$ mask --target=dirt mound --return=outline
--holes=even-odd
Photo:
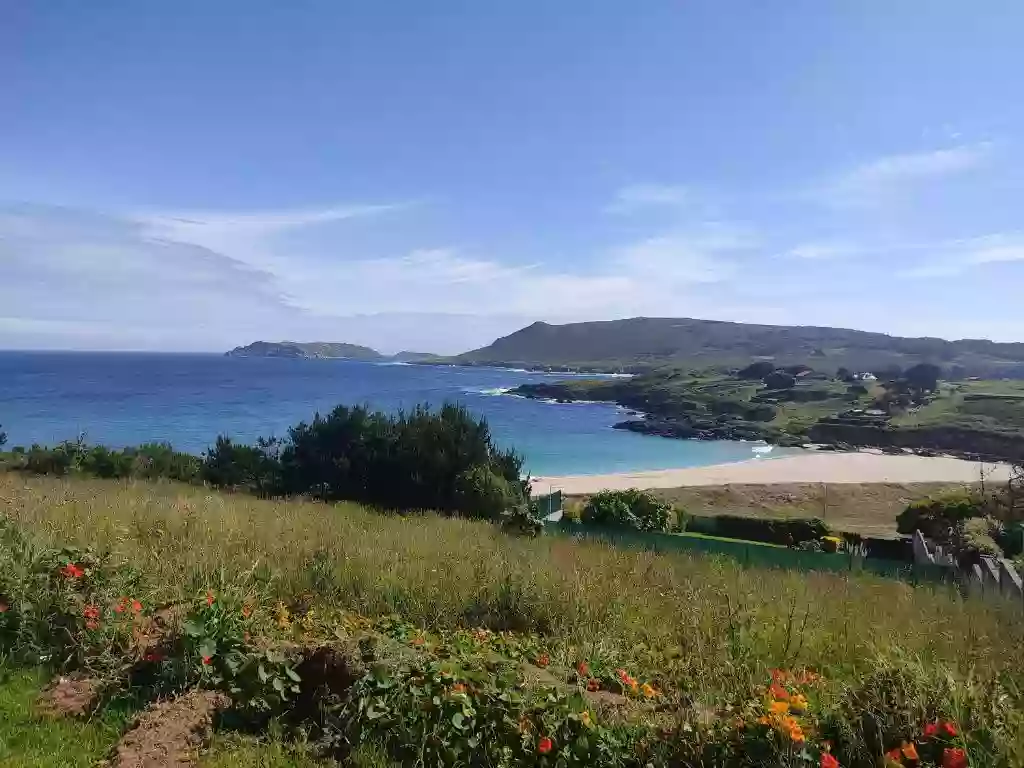
[[[42,691],[37,701],[37,709],[40,714],[53,717],[82,717],[91,713],[95,708],[101,694],[101,682],[95,679],[80,677],[58,677]]]
[[[180,697],[151,705],[138,719],[134,728],[125,734],[117,746],[114,758],[108,763],[113,768],[186,768],[195,764],[198,751],[206,741],[212,726],[214,714],[230,705],[230,700],[222,694],[208,691],[193,691]]]

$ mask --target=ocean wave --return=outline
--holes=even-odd
[[[473,388],[465,387],[461,390],[468,394],[476,394],[488,396],[498,396],[507,394],[514,388],[512,387]]]

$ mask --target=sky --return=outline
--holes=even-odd
[[[476,347],[537,320],[564,322],[637,316],[681,316],[749,322],[852,327],[903,335],[1024,340],[1024,85],[1024,4],[1016,0],[830,0],[473,1],[399,2],[180,0],[169,3],[0,0],[0,348],[220,351],[258,339],[348,341],[392,352],[404,349],[452,353]]]

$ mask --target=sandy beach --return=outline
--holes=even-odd
[[[709,486],[739,484],[810,483],[916,483],[939,482],[962,483],[978,481],[982,471],[987,480],[998,481],[1008,479],[1009,467],[1005,465],[987,464],[945,457],[900,456],[869,452],[843,453],[811,453],[768,460],[763,458],[734,463],[702,467],[599,475],[549,476],[533,478],[534,493],[543,493],[558,489],[569,494],[592,493],[602,489],[653,488],[671,488],[683,486]]]

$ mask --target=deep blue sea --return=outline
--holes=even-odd
[[[365,363],[335,360],[293,360],[262,358],[231,358],[210,354],[81,353],[0,352],[0,421],[11,445],[50,444],[84,433],[88,442],[119,446],[162,440],[189,452],[203,452],[220,433],[248,442],[259,436],[284,435],[289,426],[340,404],[363,404],[390,411],[425,403],[460,402],[487,419],[497,440],[525,455],[527,468],[533,475],[589,474],[710,465],[753,458],[754,443],[674,440],[611,429],[625,415],[621,409],[609,404],[556,404],[504,395],[504,390],[522,383],[566,378],[564,374],[545,374],[503,369]]]

